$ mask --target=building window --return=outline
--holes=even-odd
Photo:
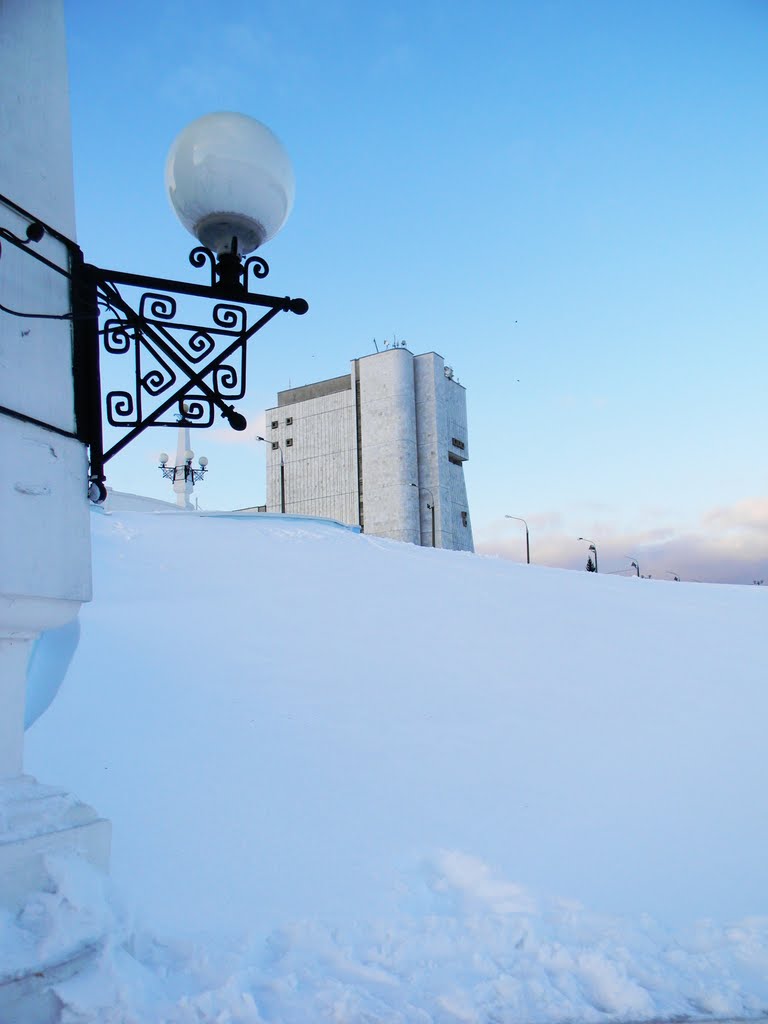
[[[465,450],[465,443],[459,439],[454,437],[452,440],[452,445],[457,448],[461,450]]]
[[[291,447],[293,444],[293,440],[292,438],[288,438],[287,440],[286,438],[286,447]]]
[[[271,428],[273,429],[277,429],[279,424],[277,420],[273,420],[272,422],[271,420]]]
[[[288,417],[285,421],[286,426],[289,426],[293,424],[293,419],[292,417]]]
[[[448,459],[450,463],[459,466],[463,466],[463,461],[456,455],[452,452],[448,452]]]
[[[461,517],[463,527],[468,527],[468,511],[461,511]]]
[[[279,447],[279,442],[271,442],[271,446],[272,450],[277,450]]]

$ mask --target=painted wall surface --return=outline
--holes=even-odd
[[[2,0],[0,34],[0,192],[68,236],[74,236],[74,206],[70,124],[63,10],[58,0]],[[82,601],[90,599],[90,543],[86,489],[87,473],[85,448],[77,441],[13,419],[0,413],[0,500],[3,510],[3,529],[0,533],[0,594]],[[74,431],[71,328],[67,321],[22,319],[0,312],[0,404],[70,432]],[[4,305],[24,311],[65,313],[69,310],[69,281],[6,243],[3,247],[0,298]],[[48,235],[36,247],[57,265],[67,267],[66,248]],[[24,238],[27,222],[0,203],[0,223]]]
[[[0,777],[12,777],[22,770],[23,699],[26,666],[33,637],[41,630],[61,626],[76,615],[81,601],[91,598],[91,582],[86,453],[79,441],[0,413],[0,507],[3,513],[0,534]],[[0,193],[68,236],[74,236],[74,200],[63,6],[59,0],[2,0],[0,18]],[[22,319],[0,311],[0,404],[69,432],[74,431],[71,329],[66,321]],[[70,309],[68,280],[4,242],[0,278],[0,302],[25,312],[65,313]],[[66,246],[48,236],[34,245],[57,266],[67,267]],[[24,238],[28,222],[0,202],[0,224]]]
[[[55,853],[79,854],[104,869],[108,868],[111,826],[75,798],[22,774],[26,673],[36,635],[74,621],[82,601],[91,596],[90,542],[86,450],[71,434],[75,431],[71,327],[67,321],[20,318],[0,310],[0,403],[8,411],[0,412],[0,710],[0,906],[6,915],[18,913],[35,890],[53,891],[48,859]],[[0,0],[0,193],[54,229],[74,239],[74,204],[63,4],[59,0]],[[60,962],[45,966],[46,923],[41,921],[37,943],[12,968],[0,967],[0,1016],[3,1020],[53,1022],[60,1019],[60,1003],[48,989],[53,975],[62,980],[88,962],[84,949],[98,949],[98,928],[83,920],[73,930],[73,948],[64,948]],[[68,279],[4,241],[0,277],[0,302],[11,309],[29,313],[62,314],[70,311]],[[46,234],[40,243],[30,243],[57,267],[69,269],[66,245]],[[0,201],[0,224],[22,239],[30,222]],[[57,681],[52,665],[45,660],[34,671],[42,672],[40,700],[52,699]],[[61,662],[76,642],[75,626],[56,656]],[[21,421],[10,413],[30,416],[44,425]]]
[[[0,9],[0,116],[0,193],[71,239],[75,237],[70,115],[62,4],[56,0],[4,0]],[[71,382],[70,326],[64,322],[12,318],[4,314],[0,318],[0,402],[69,431],[75,430]],[[3,244],[0,303],[23,311],[66,313],[69,307],[68,281],[7,244]],[[33,247],[57,265],[67,267],[66,247],[48,235]],[[2,225],[24,238],[28,221],[0,206]]]

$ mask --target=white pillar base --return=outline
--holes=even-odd
[[[47,1024],[58,1020],[61,1003],[50,987],[83,969],[103,944],[107,915],[68,905],[65,897],[59,895],[53,867],[56,858],[81,858],[106,874],[110,856],[111,824],[61,788],[42,785],[28,775],[0,782],[0,906],[13,915],[20,932],[16,951],[0,960],[0,1021],[22,1021],[26,1024]],[[56,914],[66,915],[58,922]]]

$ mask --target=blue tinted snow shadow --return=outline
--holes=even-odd
[[[24,728],[28,729],[48,708],[59,690],[78,644],[80,633],[79,619],[75,620],[59,628],[43,632],[34,644],[27,671],[27,683]]]
[[[307,516],[287,513],[265,513],[200,511],[195,513],[201,517],[220,518],[238,520],[250,520],[282,522],[289,520],[294,523],[305,523],[335,527],[352,532],[361,533],[360,525],[349,525],[333,519],[328,518]]]

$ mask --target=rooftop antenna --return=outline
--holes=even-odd
[[[379,351],[379,349],[375,338],[374,337],[373,341],[377,354]]]

